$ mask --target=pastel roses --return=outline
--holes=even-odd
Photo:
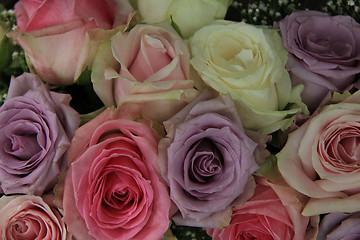
[[[349,90],[357,80],[356,76],[360,71],[360,25],[353,19],[349,16],[330,16],[325,13],[314,11],[299,11],[291,14],[279,22],[283,43],[289,54],[286,66],[290,73],[293,84],[304,84],[305,88],[302,94],[303,101],[307,104],[310,110],[314,111],[319,104],[328,92]]]
[[[329,104],[323,107],[321,111],[317,112],[300,127],[290,134],[286,144],[279,154],[277,154],[279,170],[287,183],[296,190],[310,197],[310,199],[305,208],[303,214],[308,215],[315,215],[330,212],[352,212],[360,210],[358,202],[360,197],[359,186],[360,169],[358,165],[359,151],[358,143],[360,128],[359,122],[360,106],[360,92],[356,92],[343,101],[336,104]]]
[[[232,207],[245,201],[253,195],[254,183],[252,175],[258,168],[254,155],[257,144],[245,134],[233,103],[228,95],[213,99],[213,94],[209,91],[204,91],[197,98],[173,117],[163,123],[168,135],[159,142],[159,160],[163,175],[169,184],[171,197],[179,209],[179,213],[173,217],[176,223],[184,225],[196,226],[219,227],[226,226],[229,222],[232,211]]]
[[[158,176],[157,153],[158,135],[145,123],[137,122],[124,118],[114,108],[109,108],[90,122],[78,129],[68,153],[68,158],[71,165],[66,177],[64,188],[63,206],[64,210],[64,220],[67,224],[70,233],[79,239],[160,239],[169,227],[169,216],[170,200],[167,188]]]
[[[161,239],[172,224],[205,227],[214,240],[237,239],[287,239],[330,238],[359,236],[360,188],[359,148],[360,125],[360,92],[337,94],[327,103],[317,104],[330,92],[347,90],[354,86],[360,65],[360,25],[347,16],[330,17],[323,13],[307,11],[292,14],[279,23],[282,39],[277,29],[227,21],[210,21],[224,15],[231,1],[227,0],[136,1],[124,0],[20,0],[15,6],[18,28],[7,35],[23,46],[31,70],[39,75],[27,73],[12,79],[7,99],[0,109],[0,185],[2,195],[0,199],[0,236],[4,239],[88,239]],[[72,85],[84,70],[91,71],[91,84],[85,85],[95,92],[104,104],[104,111],[79,128],[79,114],[70,107],[71,96],[50,91],[50,85]],[[309,113],[300,96],[314,112],[289,135],[286,144],[277,155],[267,159],[267,142],[273,133],[287,129],[299,115]],[[132,5],[139,8],[141,18],[147,21],[155,17],[147,6],[155,1],[167,21],[150,24],[136,22]],[[180,11],[191,5],[191,12],[208,12],[208,16],[198,16],[194,22]],[[51,190],[55,192],[59,210],[40,197]],[[181,38],[175,23],[191,25]],[[336,29],[336,34],[322,29],[323,25]],[[60,178],[60,184],[53,188]]]
[[[17,78],[12,78],[7,99],[0,109],[0,141],[2,144],[0,151],[0,185],[5,194],[23,193],[40,195],[47,191],[51,190],[57,181],[58,175],[67,169],[67,165],[64,159],[64,154],[69,146],[75,131],[79,125],[79,116],[77,112],[68,105],[71,99],[70,95],[53,92],[46,86],[41,81],[38,76],[29,73],[25,73]]]

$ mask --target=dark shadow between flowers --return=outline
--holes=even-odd
[[[103,107],[104,106],[102,102],[96,94],[93,89],[91,84],[82,85],[76,84],[66,87],[66,92],[69,93],[72,97],[72,101],[71,99],[70,105],[80,113],[78,114],[85,114],[93,112]]]
[[[210,240],[212,239],[206,232],[203,228],[195,227],[183,226],[179,226],[172,222],[171,226],[171,230],[172,232],[179,240],[183,239],[187,239],[206,240]]]

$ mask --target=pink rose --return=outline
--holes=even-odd
[[[128,0],[122,0],[118,1],[112,0],[93,0],[89,1],[81,0],[64,0],[60,1],[44,0],[37,1],[29,0],[21,0],[15,4],[15,12],[18,26],[16,30],[8,35],[16,40],[23,48],[33,67],[42,79],[53,84],[70,85],[78,78],[84,69],[91,66],[92,59],[96,48],[96,43],[91,43],[92,39],[104,38],[107,34],[100,29],[110,29],[128,22],[132,9]]]
[[[78,240],[89,239],[160,239],[169,227],[169,211],[171,202],[166,184],[162,182],[157,173],[159,170],[157,164],[157,145],[160,137],[145,123],[137,122],[123,118],[117,110],[110,108],[77,130],[68,154],[68,158],[71,165],[66,177],[64,188],[63,206],[64,210],[64,220],[68,226],[69,230]]]
[[[360,149],[358,144],[360,135],[360,92],[358,91],[343,101],[333,104],[326,105],[298,128],[289,135],[287,142],[281,152],[277,154],[279,170],[287,183],[296,190],[311,198],[303,211],[303,215],[316,215],[331,212],[349,212],[360,211],[360,206],[358,203],[360,199],[360,170],[359,163]]]
[[[222,229],[207,229],[207,233],[215,240],[242,239],[266,239],[289,240],[304,240],[309,218],[301,215],[302,203],[306,198],[289,187],[282,180],[276,183],[271,183],[262,178],[257,178],[257,185],[253,197],[242,205],[234,209],[230,225]]]
[[[30,195],[15,195],[11,196],[2,196],[0,199],[0,235],[2,240],[35,240],[70,239],[70,237],[67,233],[65,225],[61,218],[61,216],[57,209],[47,204],[41,197]]]
[[[342,91],[350,89],[357,79],[356,76],[360,71],[360,25],[353,19],[349,16],[330,16],[325,13],[314,11],[299,11],[291,14],[283,19],[279,24],[284,46],[289,52],[286,68],[289,70],[291,78],[294,84],[302,83],[306,87],[302,93],[302,99],[313,112],[329,91]]]
[[[130,32],[119,32],[100,47],[96,58],[94,62],[92,78],[94,89],[106,106],[116,106],[126,103],[138,103],[142,109],[142,112],[145,117],[154,118],[160,122],[169,118],[189,102],[194,99],[198,92],[194,89],[192,80],[189,80],[189,54],[188,49],[183,40],[167,22],[154,25],[140,24],[136,25]]]

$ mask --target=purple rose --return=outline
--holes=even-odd
[[[353,19],[349,16],[330,16],[325,13],[314,11],[301,11],[292,13],[280,22],[279,25],[285,48],[289,51],[286,67],[294,84],[303,83],[305,88],[302,94],[303,101],[308,105],[310,111],[314,111],[319,104],[330,91],[343,91],[351,88],[355,80],[355,75],[360,72],[360,25]]]
[[[63,158],[63,156],[68,147],[76,129],[79,124],[79,116],[77,112],[69,106],[71,96],[50,91],[48,87],[43,84],[38,76],[30,73],[25,73],[17,78],[12,78],[9,89],[7,99],[0,109],[0,141],[2,144],[0,151],[0,185],[5,194],[22,193],[40,195],[53,187],[57,180],[58,175],[65,170],[67,165]]]
[[[336,240],[340,239],[353,240],[360,239],[360,212],[353,213],[331,213],[324,216],[320,223],[319,229],[317,237],[317,240]]]
[[[180,211],[173,218],[176,224],[195,226],[220,228],[229,224],[232,212],[232,207],[246,201],[252,196],[255,185],[252,175],[258,168],[254,155],[257,144],[246,135],[231,97],[227,95],[214,98],[210,91],[203,91],[198,97],[170,119],[163,123],[168,135],[159,142],[159,155],[160,167],[170,188],[170,196]]]

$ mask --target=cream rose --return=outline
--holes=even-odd
[[[224,19],[228,8],[232,1],[230,0],[162,0],[137,0],[138,10],[142,19],[147,23],[155,23],[167,20],[170,22],[174,21],[179,28],[184,38],[190,37],[195,31],[217,19]],[[188,17],[193,16],[195,17]]]
[[[279,129],[285,129],[290,125],[295,114],[303,112],[308,112],[300,97],[302,86],[292,87],[290,79],[285,67],[287,51],[282,47],[280,36],[277,31],[262,27],[262,28],[243,23],[237,23],[223,20],[215,22],[198,30],[189,41],[192,57],[190,62],[205,83],[221,94],[229,93],[234,100],[245,128],[255,130],[266,134],[274,132]]]

